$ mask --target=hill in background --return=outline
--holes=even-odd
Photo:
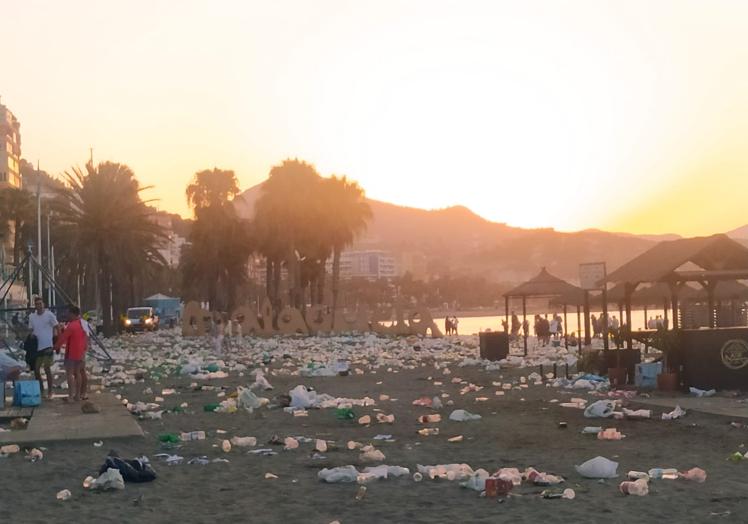
[[[533,276],[544,266],[559,277],[572,281],[578,280],[578,265],[583,262],[605,261],[610,271],[657,243],[656,239],[592,230],[571,233],[559,232],[552,229],[525,229],[488,221],[463,206],[457,206],[435,210],[426,210],[401,206],[369,199],[373,217],[364,236],[358,239],[353,249],[380,249],[392,252],[398,259],[403,269],[408,270],[417,278],[429,278],[441,275],[481,275],[494,282],[518,282]],[[238,212],[243,218],[251,218],[260,192],[258,184],[238,195],[234,202]]]

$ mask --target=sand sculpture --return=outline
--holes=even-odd
[[[231,335],[245,336],[250,335],[268,336],[277,335],[303,335],[360,332],[372,332],[382,335],[403,336],[416,335],[438,337],[443,336],[427,308],[417,307],[407,310],[400,304],[395,306],[394,311],[383,309],[371,312],[365,305],[348,314],[340,309],[336,312],[334,322],[331,307],[327,304],[310,306],[303,314],[299,309],[283,304],[277,314],[269,300],[266,296],[262,301],[259,309],[246,305],[239,307],[227,317],[231,322]],[[199,303],[192,301],[186,304],[182,318],[182,336],[199,336],[209,333],[213,314],[202,308]]]

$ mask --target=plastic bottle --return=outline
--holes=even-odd
[[[648,487],[648,482],[644,479],[639,479],[635,481],[625,481],[619,484],[619,490],[623,493],[628,495],[643,496],[647,495],[649,490]]]
[[[358,501],[362,500],[366,495],[367,489],[367,487],[363,485],[360,485],[356,493],[355,498]]]
[[[665,468],[667,469],[659,468],[650,469],[648,473],[651,479],[661,479],[672,480],[677,479],[679,475],[677,470],[673,468]]]
[[[180,435],[178,435],[174,433],[167,433],[163,434],[159,434],[158,436],[158,440],[163,443],[176,443],[180,442]]]
[[[191,432],[181,433],[180,437],[182,441],[190,441],[205,440],[206,436],[205,431],[193,431]]]

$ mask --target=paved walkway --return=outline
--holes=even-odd
[[[678,395],[680,396],[668,397],[654,396],[650,398],[643,398],[637,397],[631,402],[663,407],[673,408],[677,405],[686,410],[690,410],[735,418],[743,418],[748,419],[748,401],[740,401],[740,399],[728,398],[715,396],[713,397],[695,397],[691,395]]]
[[[84,414],[81,410],[81,403],[68,403],[57,397],[51,402],[45,400],[41,406],[34,409],[27,429],[0,433],[0,444],[13,443],[19,444],[88,439],[95,440],[109,438],[143,436],[143,432],[136,420],[127,410],[111,393],[103,392],[99,394],[91,394],[90,399],[100,410],[99,414]]]

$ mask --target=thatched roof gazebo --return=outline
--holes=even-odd
[[[580,313],[580,308],[584,301],[584,291],[580,288],[569,283],[551,274],[544,266],[537,275],[529,280],[504,293],[505,303],[505,315],[508,323],[509,311],[509,299],[514,298],[522,298],[523,323],[527,317],[526,305],[527,297],[555,299],[556,303],[562,303],[564,311],[564,336],[566,340],[567,318],[567,305],[576,305],[578,317]],[[527,337],[525,333],[524,340],[524,351],[527,355]]]
[[[732,281],[748,278],[748,248],[723,234],[706,237],[699,237],[662,242],[633,259],[608,275],[604,282],[617,284],[623,287],[627,324],[631,326],[631,303],[637,287],[642,283],[664,284],[670,292],[668,297],[673,315],[672,322],[673,329],[679,327],[678,308],[679,299],[694,297],[680,296],[690,292],[686,282],[697,282],[702,286],[710,311],[714,311],[715,292],[720,281]],[[709,328],[715,327],[714,315],[709,314]],[[729,293],[730,288],[731,284],[722,288]],[[631,347],[630,335],[627,344]]]

